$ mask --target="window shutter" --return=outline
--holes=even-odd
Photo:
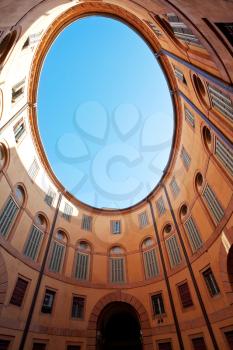
[[[0,216],[0,235],[1,235],[5,237],[9,234],[10,229],[13,224],[17,214],[19,210],[19,207],[15,200],[14,200],[12,196],[10,196]]]
[[[217,158],[231,175],[233,175],[233,153],[231,149],[216,137],[215,140],[215,154]]]
[[[180,155],[184,165],[186,169],[188,169],[190,165],[191,161],[191,157],[190,156],[184,147],[182,145],[181,153]]]
[[[182,304],[183,307],[186,308],[192,306],[193,304],[190,292],[188,285],[188,283],[184,283],[180,285],[179,284],[178,288]]]
[[[175,234],[168,239],[166,241],[166,245],[168,250],[170,262],[172,267],[173,267],[181,263],[181,259],[182,260],[179,248]]]
[[[125,278],[124,263],[124,258],[122,257],[118,258],[110,258],[110,281],[113,283],[121,283],[125,282]]]
[[[194,129],[195,127],[195,118],[194,116],[186,106],[184,110],[185,112],[185,119],[188,124]]]
[[[28,174],[32,180],[35,179],[39,171],[39,165],[36,159],[34,159],[28,171]]]
[[[56,196],[55,190],[54,192],[53,189],[49,187],[47,194],[45,196],[45,202],[50,206],[52,206],[54,200]]]
[[[170,187],[174,197],[177,197],[180,191],[180,189],[176,181],[175,177],[173,177],[170,183]]]
[[[82,253],[78,252],[77,255],[76,263],[75,276],[78,280],[87,280],[89,277],[89,254]]]
[[[164,203],[162,195],[157,201],[156,204],[157,209],[158,213],[159,216],[163,215],[165,213],[166,209]]]
[[[143,253],[145,270],[146,278],[152,278],[158,275],[159,273],[158,265],[156,256],[155,249],[151,249],[153,250],[147,251]]]
[[[82,223],[81,227],[83,230],[90,231],[92,230],[92,217],[87,215],[83,215],[82,219]]]
[[[215,108],[221,113],[228,119],[231,121],[233,121],[233,104],[231,98],[213,85],[208,85],[208,90],[210,97],[211,102],[213,107]]]
[[[21,306],[27,288],[28,282],[23,279],[19,277],[17,281],[11,298],[10,303],[17,306]]]
[[[64,245],[58,243],[54,241],[53,244],[52,254],[51,257],[49,267],[50,270],[54,272],[59,272],[61,268],[61,266],[63,259],[65,249]]]
[[[202,245],[203,243],[196,225],[191,215],[187,221],[186,221],[184,225],[188,234],[189,241],[190,241],[193,252],[194,252],[199,249]]]
[[[139,219],[139,225],[141,229],[148,225],[148,219],[147,212],[142,212],[144,213],[140,213],[138,217]]]
[[[24,255],[31,258],[31,259],[35,260],[36,256],[37,256],[38,250],[40,246],[43,235],[43,234],[37,227],[33,225],[30,235],[28,240],[24,251]]]
[[[224,211],[222,207],[215,194],[211,188],[207,183],[203,192],[203,196],[212,215],[217,223],[219,223],[223,217],[224,215]]]

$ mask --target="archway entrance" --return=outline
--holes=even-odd
[[[142,350],[142,346],[141,331],[140,325],[137,313],[134,308],[130,305],[126,303],[122,302],[112,302],[105,307],[102,311],[98,319],[97,328],[97,350]]]

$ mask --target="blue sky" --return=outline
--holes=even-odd
[[[150,192],[158,182],[168,161],[173,133],[173,116],[171,100],[164,76],[152,52],[139,35],[126,25],[116,20],[98,16],[92,16],[78,20],[66,28],[57,38],[47,54],[41,74],[38,95],[38,108],[39,130],[48,159],[56,175],[65,187],[80,200],[95,207],[125,208],[138,202]]]

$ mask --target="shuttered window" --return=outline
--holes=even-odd
[[[181,259],[182,261],[180,250],[178,245],[177,240],[175,235],[174,235],[167,239],[166,240],[166,244],[168,251],[168,253],[170,261],[171,267],[173,267],[181,263]]]
[[[198,38],[193,34],[192,30],[187,27],[186,24],[184,24],[176,14],[172,13],[168,13],[167,16],[170,26],[171,26],[175,36],[176,36],[176,38],[181,40],[188,44],[195,45],[200,47],[202,46]]]
[[[193,338],[192,341],[193,349],[196,350],[207,350],[207,348],[203,337],[196,337],[198,338]]]
[[[35,342],[34,341],[32,350],[46,350],[46,344],[44,343],[39,342]]]
[[[12,88],[12,101],[13,103],[17,101],[18,98],[24,94],[25,88],[25,78],[18,83]]]
[[[48,314],[52,313],[53,306],[56,292],[52,290],[46,289],[46,290],[42,306],[41,311],[42,313],[46,313]]]
[[[13,130],[15,138],[16,143],[19,142],[19,141],[25,132],[26,131],[25,124],[24,120],[22,118],[20,121],[16,123],[16,124],[13,128]]]
[[[50,206],[52,206],[53,203],[56,196],[56,195],[55,191],[51,188],[49,188],[47,194],[45,196],[45,202]]]
[[[187,308],[193,305],[193,303],[189,288],[188,283],[186,282],[184,283],[179,285],[178,288],[180,296],[181,301],[183,308]]]
[[[161,350],[172,350],[172,347],[171,342],[162,342],[164,343],[159,343],[158,345],[158,349]]]
[[[121,221],[119,220],[112,220],[111,223],[111,230],[112,234],[120,234],[121,232]]]
[[[180,191],[180,189],[176,181],[175,177],[173,177],[170,183],[170,188],[174,197],[177,197]]]
[[[196,225],[191,215],[187,221],[186,221],[184,225],[190,242],[192,249],[193,253],[201,247],[203,243]]]
[[[0,350],[8,350],[10,347],[10,340],[2,339],[0,339]]]
[[[113,257],[115,258],[110,258],[110,281],[113,283],[121,283],[125,282],[125,278],[124,263],[124,258],[122,257],[116,257],[118,258]]]
[[[59,272],[61,269],[62,264],[65,250],[65,246],[62,244],[60,244],[55,241],[54,240],[53,245],[52,252],[50,261],[49,265],[49,269],[54,272]]]
[[[225,335],[230,349],[233,349],[233,331],[227,331],[229,332],[225,332]]]
[[[195,127],[195,118],[194,116],[186,106],[184,110],[185,112],[185,119],[188,124],[194,129]]]
[[[186,84],[186,81],[183,73],[180,69],[175,66],[173,66],[174,71],[175,75],[182,83]]]
[[[158,210],[158,215],[160,216],[164,214],[166,210],[164,203],[163,197],[161,196],[156,202],[157,212]]]
[[[38,252],[43,236],[43,232],[33,225],[24,251],[24,255],[32,259],[33,260],[35,260],[38,254]]]
[[[64,208],[63,217],[68,221],[70,221],[73,211],[73,208],[67,203],[66,202]]]
[[[36,159],[34,159],[28,171],[28,174],[32,180],[35,179],[39,171],[39,165]]]
[[[153,249],[143,253],[144,262],[145,272],[146,278],[152,278],[158,275],[159,273],[158,264],[156,256],[155,249]]]
[[[226,146],[226,144],[221,141],[216,137],[215,140],[215,154],[217,158],[231,175],[233,175],[233,151],[229,148],[231,147]]]
[[[162,295],[163,294],[159,293],[154,295],[153,296],[152,294],[151,299],[153,310],[154,315],[160,315],[165,313],[164,305]]]
[[[184,165],[186,169],[188,169],[190,165],[191,161],[191,157],[190,156],[184,147],[182,145],[181,153],[180,155]]]
[[[39,42],[41,38],[42,31],[36,33],[34,33],[28,36],[28,37],[23,46],[23,49],[27,48],[28,46],[32,46]]]
[[[158,37],[162,36],[162,34],[158,27],[153,23],[149,21],[146,21],[146,22],[151,29],[156,35]]]
[[[142,212],[144,213],[140,213],[138,217],[139,221],[139,224],[140,228],[143,228],[148,225],[148,219],[147,212]]]
[[[233,121],[233,104],[231,99],[228,95],[224,93],[220,90],[214,86],[210,85],[208,85],[208,90],[212,106],[218,110],[221,113],[228,119],[231,121]]]
[[[214,296],[220,293],[220,291],[214,276],[212,271],[211,268],[209,268],[203,272],[203,276],[208,289],[211,296]]]
[[[76,279],[81,280],[87,280],[89,277],[89,254],[78,252],[77,255],[76,262],[75,275]]]
[[[210,211],[210,212],[217,223],[219,223],[223,217],[224,215],[224,211],[222,207],[215,194],[211,188],[207,183],[203,192],[203,196]]]
[[[92,230],[92,217],[84,214],[82,218],[82,222],[81,227],[83,230],[90,231]]]
[[[19,277],[17,280],[13,293],[11,298],[10,303],[17,306],[21,306],[23,301],[24,296],[28,285],[28,281],[25,280]]]
[[[81,319],[85,318],[84,317],[84,312],[85,298],[77,296],[73,296],[72,307],[72,318]]]
[[[15,200],[14,200],[12,196],[10,196],[7,201],[7,202],[0,215],[0,235],[5,237],[6,238],[9,233],[11,228],[13,224],[17,214],[19,210],[19,207]]]

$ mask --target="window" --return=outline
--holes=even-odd
[[[43,31],[39,32],[29,35],[23,46],[23,49],[27,48],[29,46],[35,45],[38,41],[39,43],[41,36],[42,32]]]
[[[38,228],[34,225],[33,225],[27,242],[24,251],[24,255],[32,259],[33,260],[35,260],[38,254],[38,252],[43,236],[43,232]]]
[[[231,99],[228,95],[224,93],[213,85],[208,85],[208,90],[212,106],[215,108],[227,118],[231,121],[233,121],[233,104]]]
[[[220,291],[214,276],[212,271],[210,267],[203,272],[203,276],[208,289],[211,296],[214,296],[220,293]]]
[[[167,15],[168,21],[170,25],[171,26],[175,36],[182,41],[183,41],[188,44],[199,46],[202,46],[199,40],[193,33],[180,19],[176,14],[172,13],[168,13]]]
[[[144,264],[145,270],[145,274],[147,279],[155,277],[159,274],[158,264],[156,255],[155,250],[156,249],[154,249],[144,252],[143,253]]]
[[[226,337],[227,341],[229,345],[229,348],[232,349],[233,347],[233,331],[229,331],[224,333]]]
[[[36,342],[35,343],[34,341],[32,350],[46,350],[46,343]]]
[[[60,230],[58,230],[54,238],[57,239],[53,241],[51,256],[49,265],[49,269],[54,272],[60,272],[60,271],[62,267],[65,250],[66,238],[65,234]]]
[[[148,219],[147,212],[142,212],[144,213],[140,213],[138,216],[139,221],[139,225],[141,229],[148,225]]]
[[[162,36],[162,34],[158,27],[153,23],[149,21],[146,21],[147,24],[156,35],[158,37]]]
[[[111,257],[110,260],[110,281],[113,283],[124,283],[125,281],[125,270],[124,257]]]
[[[170,188],[172,192],[174,197],[177,197],[178,193],[179,195],[180,189],[176,181],[175,177],[173,177],[170,183]]]
[[[19,210],[19,206],[18,204],[12,196],[10,196],[7,201],[4,208],[3,208],[1,213],[0,216],[0,235],[6,238],[7,237],[14,222],[16,218],[17,214]]]
[[[187,232],[188,236],[192,249],[193,252],[197,251],[202,245],[202,240],[196,225],[191,215],[187,221],[186,221],[184,225]]]
[[[92,217],[84,214],[82,218],[82,222],[81,227],[83,230],[90,231],[92,230]]]
[[[186,169],[188,169],[190,165],[191,161],[191,157],[190,156],[184,147],[182,145],[181,153],[180,155],[184,165]]]
[[[18,83],[12,88],[12,102],[15,103],[18,99],[18,98],[24,94],[25,86],[25,78]]]
[[[67,350],[81,350],[81,346],[77,345],[67,345]]]
[[[13,293],[11,298],[10,303],[11,304],[18,306],[21,306],[23,301],[24,296],[28,285],[28,281],[25,280],[19,277],[18,277]]]
[[[0,349],[3,350],[8,350],[11,342],[9,341],[11,340],[4,339],[0,339]]]
[[[195,118],[194,116],[186,106],[184,110],[185,112],[185,119],[188,124],[194,129],[195,127]]]
[[[16,143],[18,143],[25,132],[26,131],[25,124],[23,119],[20,120],[20,121],[16,123],[16,124],[13,128],[13,130],[15,138]]]
[[[158,213],[159,216],[163,215],[165,213],[166,209],[164,203],[162,195],[156,202],[156,205]]]
[[[197,338],[193,338],[192,341],[193,349],[196,350],[207,350],[205,342],[203,337],[195,337]]]
[[[55,297],[56,292],[48,289],[46,289],[44,299],[41,310],[42,313],[50,314],[52,313],[53,305]]]
[[[84,317],[84,313],[85,299],[84,297],[74,296],[73,295],[72,308],[72,318],[81,319],[85,318]]]
[[[186,282],[179,285],[178,284],[178,289],[180,296],[181,301],[183,308],[187,308],[193,305],[193,303],[190,292],[187,281]]]
[[[56,195],[55,191],[51,188],[49,188],[47,193],[45,197],[45,202],[51,207],[53,203],[56,196]]]
[[[215,154],[218,159],[223,165],[230,174],[231,175],[233,175],[233,153],[231,149],[225,144],[216,137],[215,140]]]
[[[182,260],[180,251],[176,238],[176,236],[174,235],[167,239],[166,240],[166,244],[168,251],[168,253],[170,261],[171,267],[174,267],[180,264]]]
[[[73,211],[73,208],[67,203],[65,203],[63,215],[62,214],[63,218],[64,218],[68,221],[70,221]]]
[[[77,254],[76,263],[75,274],[75,278],[79,280],[87,280],[89,277],[89,254],[85,253],[78,252]]]
[[[111,230],[112,234],[120,234],[121,232],[121,221],[119,220],[112,220],[111,223]]]
[[[172,347],[171,342],[164,342],[162,343],[158,343],[158,349],[161,350],[172,350]]]
[[[161,315],[165,313],[164,305],[162,295],[162,293],[158,293],[158,294],[153,295],[152,294],[151,299],[153,310],[153,314],[156,315]]]
[[[174,71],[175,75],[183,84],[187,84],[186,80],[183,73],[180,69],[175,66],[173,66]]]
[[[233,23],[231,22],[229,23],[215,23],[215,24],[224,35],[231,45],[233,45]]]
[[[215,194],[211,188],[207,183],[205,187],[203,192],[203,196],[210,211],[210,212],[217,223],[219,223],[223,217],[224,215],[224,211],[222,207]]]
[[[32,180],[35,179],[39,171],[39,165],[36,159],[34,159],[28,171],[28,174]]]

